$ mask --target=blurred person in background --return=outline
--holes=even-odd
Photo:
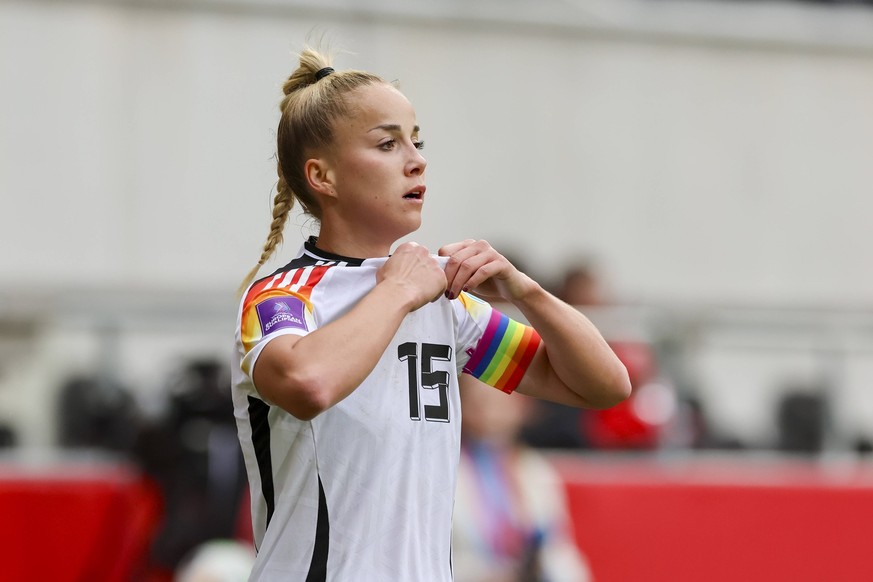
[[[607,304],[606,293],[599,270],[592,259],[586,259],[574,263],[565,269],[558,287],[555,292],[557,296],[572,306],[583,307],[602,306]]]
[[[691,414],[691,406],[679,401],[675,386],[659,364],[655,346],[645,340],[607,337],[610,347],[626,367],[632,387],[631,397],[611,408],[602,410],[583,410],[547,401],[533,402],[530,419],[522,431],[522,437],[526,443],[539,448],[562,449],[651,450],[667,446],[691,447],[701,440],[703,418],[701,410],[693,419],[685,417]],[[574,261],[567,266],[556,286],[555,294],[570,305],[594,317],[596,310],[607,309],[613,306],[602,275],[602,269],[594,258],[588,257]]]
[[[164,517],[151,548],[150,565],[152,572],[151,582],[161,582],[172,579],[172,574],[193,550],[212,540],[239,537],[238,523],[241,504],[245,498],[246,478],[232,414],[233,406],[227,388],[229,380],[227,367],[210,359],[186,361],[169,379],[166,406],[161,414],[144,423],[137,438],[136,455],[145,472],[159,484],[164,499]]]
[[[460,441],[460,384],[484,383],[506,392],[519,392],[578,406],[608,407],[625,398],[630,390],[626,371],[591,322],[517,269],[485,241],[467,240],[442,247],[437,258],[416,243],[393,244],[420,227],[425,191],[425,161],[414,108],[396,88],[376,75],[360,71],[335,71],[326,55],[306,48],[296,69],[285,83],[278,132],[278,182],[270,232],[259,261],[246,278],[238,316],[232,390],[239,437],[250,481],[254,538],[258,551],[251,580],[422,580],[444,582],[452,581],[451,524]],[[319,235],[308,240],[291,263],[251,283],[281,241],[289,211],[296,201],[321,224]],[[513,321],[471,293],[511,302],[534,327]]]
[[[584,413],[578,409],[558,403],[542,400],[532,404],[528,420],[521,433],[524,441],[533,447],[551,449],[582,449],[591,447],[583,426],[584,420]],[[555,288],[555,295],[575,308],[598,307],[605,304],[603,288],[599,274],[595,270],[593,261],[586,259],[577,261],[565,269]]]
[[[56,417],[58,429],[58,443],[61,447],[71,449],[92,449],[125,456],[130,455],[143,417],[130,390],[119,383],[98,375],[75,375],[64,380],[58,392],[56,403]]]
[[[519,442],[519,433],[533,401],[521,395],[509,395],[475,386],[463,386],[461,392],[463,414],[461,450],[453,529],[453,560],[457,582],[582,582],[590,580],[589,570],[572,537],[564,489],[560,478],[543,455]]]

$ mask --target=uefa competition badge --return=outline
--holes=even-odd
[[[286,296],[270,298],[258,303],[256,307],[262,333],[265,336],[280,329],[297,329],[308,331],[304,316],[304,304],[299,298]]]

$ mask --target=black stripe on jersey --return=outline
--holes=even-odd
[[[318,514],[317,519],[316,532],[311,563],[306,582],[325,582],[327,577],[327,562],[328,556],[330,528],[329,524],[327,503],[320,475],[318,477],[319,495]]]
[[[252,441],[258,466],[262,492],[267,506],[266,528],[269,524],[274,511],[274,487],[272,473],[270,438],[270,429],[268,417],[270,406],[264,402],[252,396],[248,396],[248,410],[252,434]]]
[[[452,552],[453,544],[453,536],[450,535],[449,558],[449,571],[451,576],[451,580],[454,581],[453,562],[453,550]]]

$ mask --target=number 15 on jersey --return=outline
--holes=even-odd
[[[448,389],[450,376],[448,371],[432,370],[434,361],[450,361],[452,356],[452,349],[449,345],[425,343],[406,342],[398,346],[398,359],[407,364],[409,396],[409,413],[411,420],[421,421],[422,406],[420,400],[420,390],[437,390],[439,405],[425,404],[423,407],[425,421],[442,422],[449,422]]]

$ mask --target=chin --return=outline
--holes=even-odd
[[[408,221],[404,226],[402,234],[397,238],[401,238],[408,235],[413,233],[420,229],[422,222],[421,216],[419,215],[413,220]]]

